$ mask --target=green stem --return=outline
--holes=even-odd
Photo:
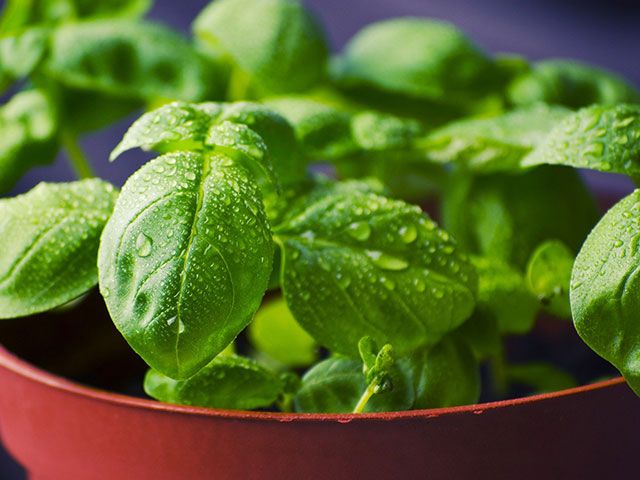
[[[68,160],[78,179],[92,178],[97,176],[96,175],[85,154],[81,148],[78,142],[77,136],[67,131],[63,131],[60,136],[61,137],[61,141],[66,152]]]
[[[373,383],[369,385],[360,398],[353,411],[353,413],[362,413],[367,404],[370,399],[376,392],[376,388],[377,384]]]

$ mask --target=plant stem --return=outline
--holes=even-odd
[[[508,383],[506,369],[506,361],[503,349],[501,351],[490,359],[490,366],[494,387],[497,394],[501,397],[506,394],[508,387]]]
[[[67,131],[62,131],[60,137],[70,164],[78,179],[82,179],[95,177],[96,175],[87,158],[80,146],[76,135]]]
[[[373,383],[369,385],[360,398],[353,411],[353,413],[362,413],[367,404],[370,399],[375,393],[376,388],[377,384]]]

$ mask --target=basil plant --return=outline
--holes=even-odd
[[[481,394],[480,369],[487,367],[494,395],[507,396],[511,385],[524,383],[533,392],[576,385],[570,374],[550,363],[510,364],[505,339],[529,334],[542,314],[573,323],[586,343],[617,368],[640,395],[640,303],[634,289],[639,265],[640,193],[632,193],[599,219],[599,211],[576,169],[591,169],[640,177],[640,95],[622,78],[591,66],[559,60],[530,63],[522,57],[489,55],[452,24],[421,18],[393,19],[370,25],[355,35],[343,52],[331,58],[324,30],[316,16],[296,0],[215,0],[194,19],[192,40],[142,18],[151,1],[37,2],[8,1],[0,21],[0,86],[13,94],[0,109],[0,191],[7,192],[30,167],[51,163],[63,148],[79,179],[65,183],[42,183],[26,193],[0,201],[0,319],[13,319],[56,309],[98,287],[112,321],[129,345],[150,367],[143,381],[146,394],[165,402],[225,409],[273,409],[302,412],[374,412],[455,406],[477,402]],[[110,153],[89,162],[76,143],[82,135],[142,109],[141,114]],[[154,153],[120,188],[94,176],[92,161],[126,161],[134,148]],[[440,225],[417,204],[436,201]]]

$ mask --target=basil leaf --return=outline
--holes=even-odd
[[[523,172],[509,174],[505,173],[474,177],[460,175],[452,179],[443,199],[443,225],[458,241],[464,250],[483,256],[500,259],[520,269],[524,269],[531,254],[538,245],[548,239],[557,239],[565,243],[568,247],[577,251],[591,228],[597,221],[599,215],[594,201],[576,170],[566,167],[546,166]]]
[[[417,207],[361,190],[362,184],[346,182],[310,194],[292,208],[289,214],[275,230],[275,239],[282,250],[283,263],[281,281],[287,303],[296,319],[320,344],[334,351],[353,355],[357,354],[357,343],[362,336],[371,336],[379,344],[392,343],[401,354],[423,344],[434,343],[465,320],[473,310],[476,279],[474,269],[447,233],[441,230]]]
[[[540,245],[533,253],[528,263],[526,276],[528,285],[531,290],[537,297],[546,311],[560,318],[571,318],[571,312],[569,300],[569,290],[571,275],[574,259],[574,253],[560,241],[550,240]]]
[[[302,159],[292,128],[283,117],[261,105],[244,102],[230,104],[208,103],[195,104],[175,102],[144,114],[131,126],[120,143],[109,156],[112,161],[129,149],[136,148],[166,152],[184,150],[196,150],[217,149],[232,155],[235,151],[259,161],[266,176],[275,183],[274,173],[278,180],[286,185],[297,182],[304,177],[306,166]],[[256,165],[252,160],[249,164]]]
[[[302,377],[302,384],[294,399],[295,410],[299,412],[314,413],[352,413],[367,388],[367,381],[363,372],[363,364],[359,361],[341,357],[332,357],[317,364]],[[364,412],[377,412],[406,410],[412,407],[414,397],[413,386],[408,371],[399,367],[393,367],[390,372],[391,390],[373,395],[364,407]]]
[[[583,109],[568,117],[553,129],[543,144],[522,160],[523,165],[527,166],[543,164],[558,164],[610,172],[622,173],[633,176],[640,175],[640,105],[630,105],[620,104],[612,106],[594,105]]]
[[[544,362],[531,362],[531,363],[516,365],[512,364],[506,366],[506,373],[508,381],[513,384],[520,384],[531,387],[535,393],[539,393],[556,392],[562,390],[576,387],[578,384],[575,378],[567,372],[552,364]]]
[[[309,365],[315,361],[317,357],[316,346],[315,342],[311,336],[299,326],[282,298],[270,300],[259,309],[249,327],[248,333],[251,342],[259,352],[265,354],[272,359],[286,366],[295,367],[301,367]]]
[[[195,101],[216,95],[215,66],[206,62],[186,40],[171,30],[158,24],[120,20],[103,20],[62,25],[53,31],[51,39],[51,51],[43,66],[47,75],[52,77],[66,87],[88,90],[108,94],[114,97],[147,100],[162,99],[191,100]]]
[[[502,349],[502,341],[496,317],[488,310],[484,310],[477,308],[469,319],[451,334],[468,345],[477,360],[480,361],[493,357],[501,353]]]
[[[268,99],[266,105],[284,116],[294,128],[296,136],[308,157],[314,160],[334,160],[354,155],[361,150],[352,135],[351,128],[352,115],[321,102],[303,97],[288,96]]]
[[[448,407],[452,406],[472,404],[478,401],[480,393],[480,377],[479,366],[472,352],[464,342],[457,340],[452,337],[445,337],[442,341],[429,350],[424,349],[412,355],[408,360],[408,368],[414,384],[415,394],[415,400],[412,408],[418,409]]]
[[[521,273],[507,264],[497,259],[478,257],[472,257],[472,262],[478,273],[479,280],[478,289],[477,308],[481,311],[481,315],[488,315],[495,318],[500,332],[509,333],[526,333],[533,327],[539,308],[538,301],[529,289]]]
[[[148,370],[144,380],[144,389],[148,395],[160,401],[177,404],[224,409],[249,410],[272,405],[282,393],[284,388],[282,382],[277,375],[250,359],[231,354],[218,356],[214,360],[191,377],[184,380],[175,380],[154,370]]]
[[[374,23],[361,30],[349,41],[342,56],[336,66],[336,75],[340,84],[348,88],[369,87],[414,98],[427,99],[438,102],[464,105],[477,99],[499,86],[499,72],[494,63],[461,32],[449,23],[421,18],[397,18]]]
[[[495,117],[465,119],[451,123],[430,133],[422,144],[430,160],[445,163],[456,163],[471,171],[486,173],[508,170],[519,170],[522,158],[538,145],[542,143],[547,135],[557,123],[571,113],[562,107],[556,107],[540,104],[516,110]]]
[[[47,49],[48,31],[41,28],[31,28],[16,34],[5,36],[0,38],[0,91],[8,86],[14,81],[23,79],[34,71],[44,56]]]
[[[589,235],[575,261],[572,274],[570,296],[574,325],[579,335],[591,349],[615,366],[623,375],[633,390],[640,396],[640,325],[637,314],[640,308],[640,298],[637,294],[639,286],[639,267],[638,241],[640,234],[640,191],[636,190],[619,202],[605,214]]]
[[[150,8],[153,0],[102,0],[98,1],[86,0],[6,0],[1,20],[0,21],[0,34],[11,33],[28,26],[35,25],[55,25],[79,20],[77,19],[100,18],[125,17],[133,18],[141,16]]]
[[[57,134],[58,130],[58,120],[56,106],[46,94],[39,90],[30,90],[15,94],[0,110],[0,194],[8,191],[23,174],[36,165],[44,165],[53,162],[58,150]]]
[[[173,378],[185,378],[194,374],[227,346],[248,323],[260,304],[272,267],[273,246],[259,191],[245,169],[224,155],[177,152],[159,157],[146,164],[126,181],[112,217],[103,234],[99,254],[100,288],[115,324],[136,352],[154,369]]]
[[[552,59],[537,62],[529,72],[516,78],[508,88],[508,97],[515,105],[527,105],[540,102],[565,105],[571,108],[580,108],[596,103],[611,105],[627,102],[640,102],[640,93],[627,81],[621,77],[605,70],[571,60]]]
[[[45,311],[62,305],[78,297],[93,287],[97,282],[96,259],[100,234],[112,210],[117,193],[111,185],[103,181],[91,179],[64,184],[40,184],[27,193],[13,198],[0,200],[0,249],[3,253],[0,257],[0,318],[14,318]]]
[[[324,77],[328,53],[325,36],[319,23],[298,0],[215,0],[198,15],[193,25],[194,35],[203,43],[217,49],[222,48],[227,54],[234,66],[232,76],[231,95],[233,99],[262,96],[270,92],[279,93],[305,90],[316,84]]]

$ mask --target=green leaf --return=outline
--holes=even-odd
[[[531,387],[535,393],[539,393],[556,392],[562,390],[576,387],[578,384],[575,378],[567,372],[552,364],[544,362],[531,362],[531,363],[516,365],[508,365],[506,371],[508,382],[516,384],[522,384]]]
[[[14,318],[45,311],[62,305],[78,297],[93,287],[97,282],[96,260],[100,234],[112,210],[117,193],[111,185],[100,180],[85,180],[66,184],[51,184],[41,183],[29,192],[14,198],[0,200],[0,310],[0,318]]]
[[[341,357],[331,357],[317,364],[303,376],[302,384],[295,397],[294,402],[295,410],[299,412],[314,413],[349,413],[353,412],[367,387],[367,381],[363,372],[363,364],[359,361]],[[414,397],[413,386],[407,370],[402,370],[398,367],[393,367],[390,373],[391,390],[373,395],[366,404],[364,412],[400,411],[409,409],[413,403]]]
[[[546,166],[519,173],[507,174],[497,174],[475,177],[460,175],[453,178],[443,200],[443,225],[458,241],[463,249],[471,253],[492,258],[497,258],[523,270],[533,250],[541,243],[549,239],[557,239],[565,243],[568,247],[577,251],[599,216],[595,203],[577,171],[568,167]]]
[[[143,15],[151,6],[153,0],[102,0],[98,1],[88,0],[6,0],[0,24],[0,34],[12,33],[25,27],[36,25],[52,26],[75,21],[79,19],[104,18],[116,18],[120,17],[135,18]]]
[[[39,90],[28,90],[15,95],[4,105],[0,109],[0,193],[4,193],[12,187],[18,179],[31,168],[38,165],[43,165],[53,162],[58,150],[57,134],[58,130],[58,120],[55,106],[49,97]]]
[[[570,301],[575,328],[580,336],[591,349],[614,365],[619,370],[636,393],[640,396],[640,324],[637,313],[640,309],[640,297],[637,293],[640,286],[640,255],[638,248],[640,237],[640,191],[636,190],[619,202],[605,214],[589,235],[575,260],[571,281]]]
[[[266,105],[284,116],[294,128],[296,136],[308,157],[314,160],[330,160],[344,158],[358,153],[360,149],[352,135],[351,127],[352,115],[321,102],[300,96],[268,98]]]
[[[640,175],[640,105],[619,104],[612,106],[594,105],[583,109],[568,117],[553,129],[543,144],[522,160],[523,165],[528,166],[544,164],[557,164],[636,176]]]
[[[528,263],[526,277],[529,288],[538,298],[545,310],[552,314],[561,318],[571,318],[571,312],[569,298],[569,289],[572,270],[575,254],[561,242],[556,240],[550,240],[540,245],[533,253]]]
[[[161,152],[184,151],[220,150],[229,155],[234,155],[234,151],[251,158],[250,164],[257,165],[254,160],[263,165],[262,171],[274,183],[273,172],[284,185],[294,183],[305,177],[306,167],[291,127],[283,117],[259,104],[244,102],[225,104],[207,102],[199,104],[175,102],[144,114],[131,126],[120,143],[109,156],[112,161],[129,149],[139,148]]]
[[[286,366],[295,367],[301,367],[309,365],[315,361],[317,357],[316,344],[312,337],[299,326],[282,298],[269,301],[260,308],[249,328],[248,333],[252,344],[262,353]]]
[[[621,77],[605,70],[571,60],[563,60],[553,59],[539,62],[534,65],[532,70],[516,78],[508,88],[508,97],[515,105],[528,105],[539,102],[565,105],[573,109],[587,106],[596,103],[611,105],[627,102],[640,102],[640,93],[627,81]]]
[[[120,20],[103,20],[62,25],[53,31],[49,55],[43,66],[47,75],[52,77],[66,87],[93,91],[111,95],[116,98],[125,98],[145,100],[164,99],[197,101],[215,95],[217,86],[214,65],[207,63],[185,39],[171,30],[158,24]]]
[[[370,336],[379,344],[392,343],[401,354],[423,344],[434,343],[465,320],[473,310],[476,279],[474,269],[446,232],[439,229],[419,208],[366,191],[361,182],[345,182],[320,187],[293,205],[282,223],[275,228],[275,239],[282,249],[283,263],[281,281],[287,303],[296,319],[320,344],[336,352],[357,355],[357,343],[362,336]]]
[[[488,310],[476,309],[470,318],[451,334],[468,345],[477,360],[480,361],[495,357],[501,353],[502,349],[502,341],[496,317]]]
[[[41,28],[32,28],[16,34],[0,37],[0,91],[8,86],[14,81],[23,79],[34,71],[44,56],[47,48],[48,31]]]
[[[529,289],[522,274],[507,264],[495,258],[472,257],[472,262],[476,269],[479,277],[477,307],[481,315],[488,315],[495,318],[500,332],[507,333],[526,333],[533,327],[538,311],[539,305],[536,298]]]
[[[461,32],[451,24],[435,20],[416,18],[397,18],[374,23],[361,30],[350,40],[336,68],[338,80],[343,86],[354,88],[361,86],[369,87],[406,96],[444,103],[463,104],[476,100],[499,85],[499,73],[494,63]]]
[[[260,304],[272,267],[273,246],[259,191],[246,170],[224,155],[177,152],[159,157],[146,164],[125,183],[112,217],[103,234],[99,255],[100,286],[112,319],[129,343],[152,368],[173,378],[185,378],[194,374],[230,343],[247,325]]]
[[[495,117],[464,119],[447,125],[430,133],[421,145],[425,149],[430,160],[443,163],[455,163],[470,171],[487,173],[520,169],[520,162],[532,149],[541,144],[555,125],[570,113],[566,108],[539,104],[533,106],[516,110]]]
[[[149,370],[145,376],[144,385],[145,392],[150,396],[160,401],[177,404],[224,409],[249,410],[272,405],[283,392],[284,386],[279,376],[250,359],[231,354],[229,355],[220,355],[190,378],[183,380],[175,380],[154,370]]]
[[[298,0],[216,0],[204,9],[195,20],[193,28],[196,37],[203,43],[226,52],[235,69],[232,75],[231,96],[235,99],[262,96],[268,93],[282,93],[305,90],[316,84],[324,77],[328,53],[325,36],[319,23]]]
[[[472,352],[465,343],[452,337],[446,337],[439,343],[431,349],[423,349],[413,354],[408,360],[408,366],[415,390],[415,401],[412,408],[417,409],[447,407],[477,403],[480,393],[480,377],[479,366]]]

